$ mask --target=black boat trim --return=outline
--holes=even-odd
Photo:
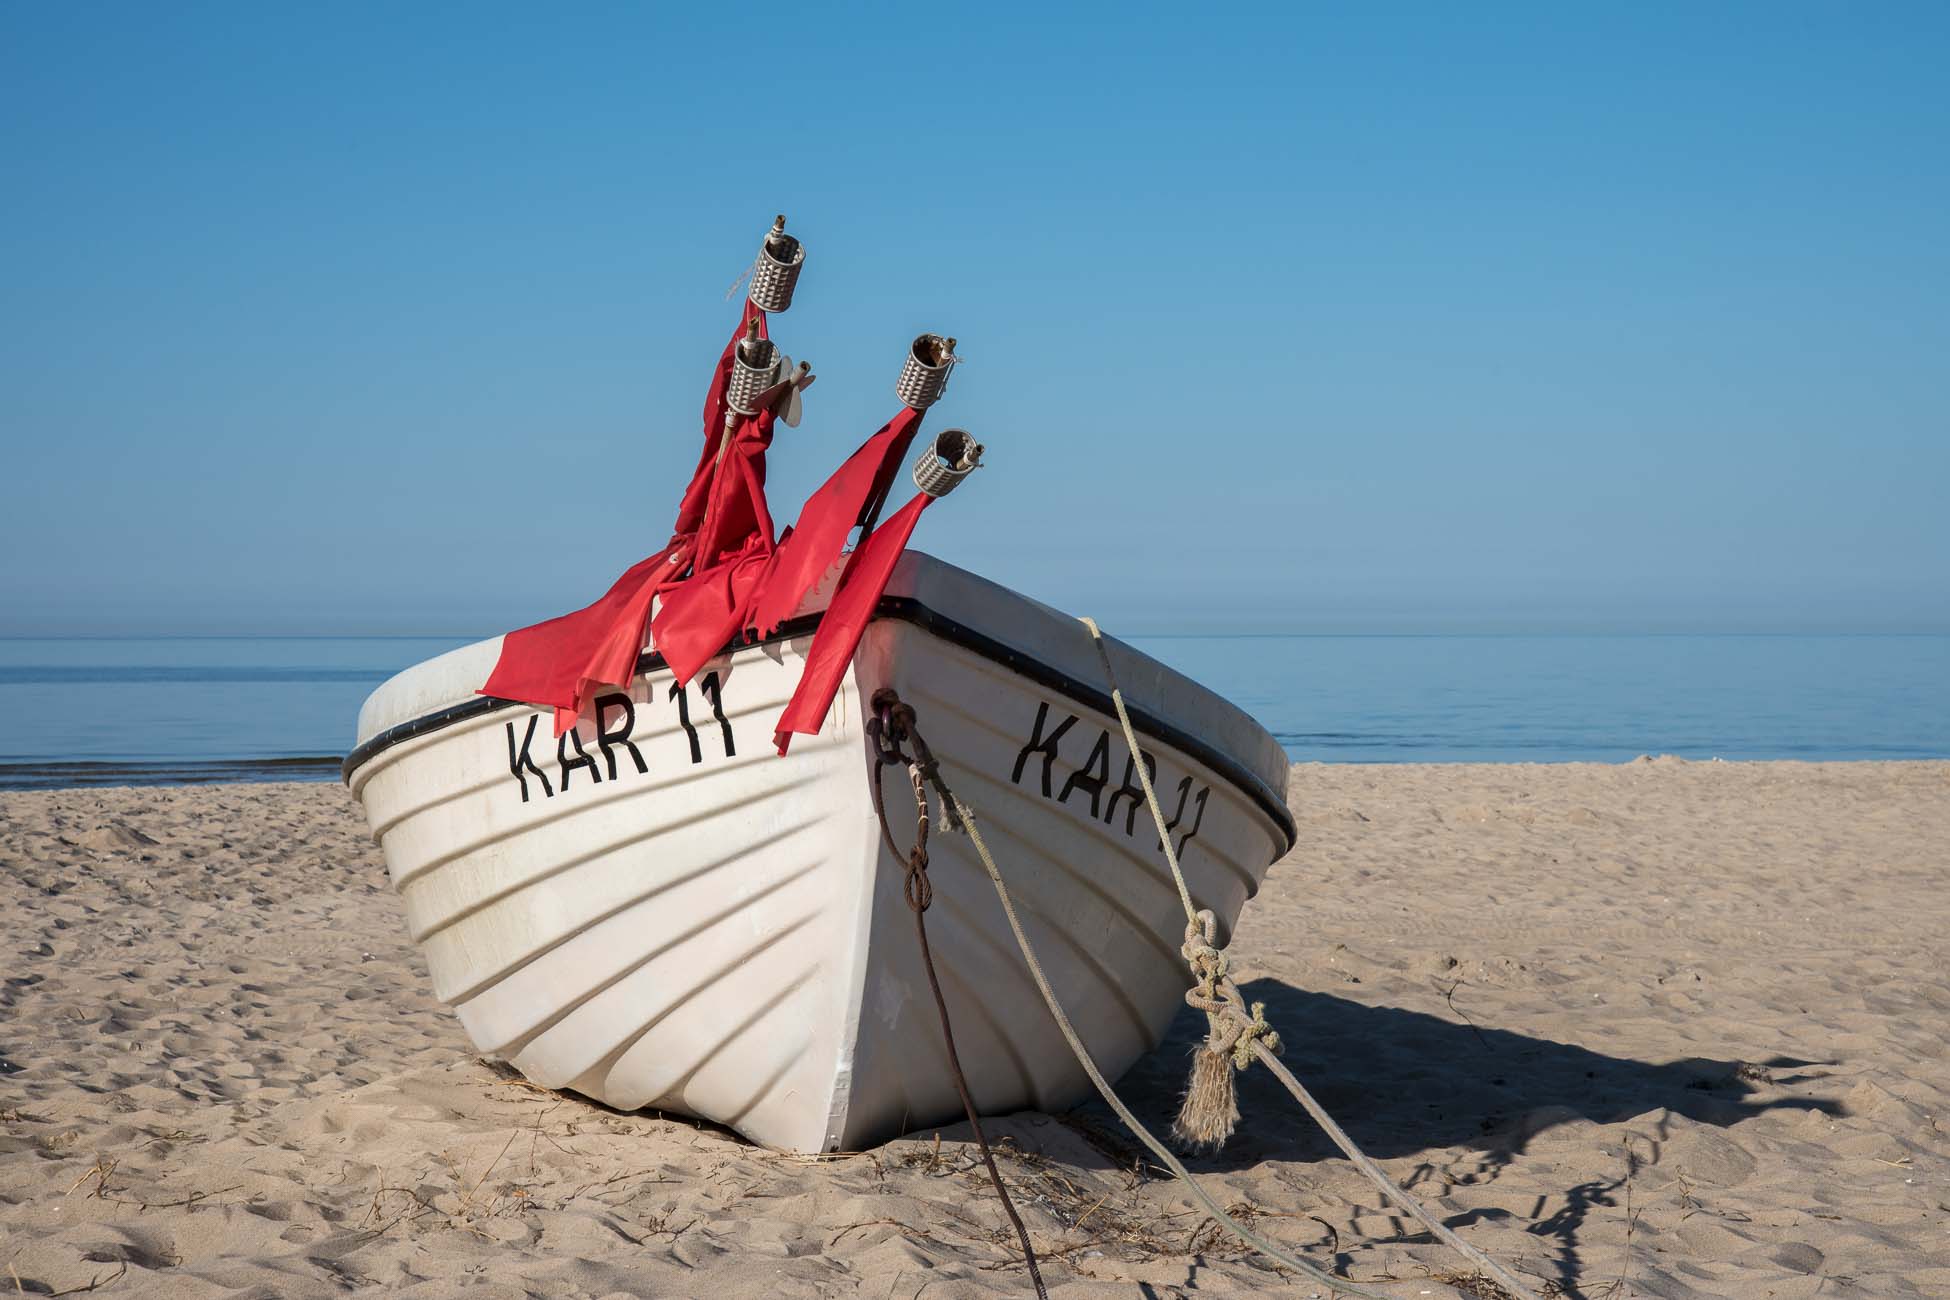
[[[469,700],[441,709],[379,732],[353,749],[345,758],[341,766],[342,779],[348,784],[357,769],[377,754],[396,745],[442,729],[448,726],[509,708],[534,708],[524,702],[480,695]],[[820,613],[787,620],[768,637],[747,641],[733,641],[721,653],[781,643],[815,631],[821,619]],[[634,671],[638,676],[667,667],[664,657],[653,651],[644,651],[638,657]]]
[[[897,619],[953,643],[1106,716],[1115,717],[1115,704],[1108,691],[1076,679],[1061,670],[948,617],[907,596],[887,596],[876,607],[875,619]],[[1244,763],[1179,727],[1127,702],[1132,724],[1140,733],[1177,750],[1216,772],[1251,798],[1285,835],[1287,852],[1297,841],[1297,826],[1282,797]],[[341,764],[342,779],[348,783],[356,770],[383,750],[447,727],[505,709],[533,707],[517,701],[482,696],[435,711],[380,732],[354,748]],[[819,613],[788,620],[766,638],[727,644],[724,653],[782,643],[814,632],[822,619]],[[636,660],[636,675],[658,671],[667,665],[660,654],[647,650]]]

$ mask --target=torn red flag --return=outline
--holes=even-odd
[[[571,729],[592,698],[604,688],[626,686],[634,677],[636,660],[645,642],[652,603],[658,593],[682,579],[695,563],[709,566],[715,557],[694,555],[698,530],[713,513],[714,545],[739,550],[750,532],[762,532],[767,550],[771,543],[771,520],[763,502],[764,444],[769,442],[770,418],[739,421],[758,442],[733,454],[724,436],[725,397],[735,348],[753,320],[766,337],[765,313],[747,302],[709,384],[704,410],[704,446],[682,501],[671,539],[665,549],[629,568],[600,599],[578,611],[506,634],[496,665],[479,694],[553,709],[556,735]]]
[[[777,541],[765,494],[765,459],[777,417],[771,410],[727,420],[729,385],[739,342],[754,323],[759,337],[767,337],[765,314],[748,302],[714,371],[704,407],[704,445],[678,511],[674,535],[665,550],[630,568],[601,599],[582,610],[508,634],[494,671],[480,693],[554,709],[556,735],[573,728],[595,693],[630,683],[647,633],[679,682],[687,682],[726,647],[748,633],[770,634],[796,611],[814,585],[842,557],[849,535],[879,509],[920,426],[921,412],[906,407],[863,443],[807,501],[796,525]],[[866,528],[814,636],[800,682],[779,723],[775,739],[783,755],[793,733],[816,734],[921,512],[932,498],[923,493],[877,529]]]
[[[667,581],[679,566],[671,562],[676,542],[623,573],[604,596],[581,610],[506,634],[493,672],[479,694],[555,709],[556,735],[572,727],[586,702],[602,688],[626,684],[633,678],[652,599],[661,581]]]
[[[874,530],[851,555],[836,592],[820,622],[799,683],[776,727],[775,740],[779,754],[785,755],[792,735],[818,733],[866,628],[923,510],[935,499],[922,492]]]
[[[716,365],[703,410],[703,443],[697,467],[680,503],[674,531],[681,533],[697,531],[703,522],[709,503],[725,427],[726,397],[737,345],[745,337],[749,323],[755,321],[758,326],[758,338],[769,338],[767,317],[764,312],[746,301],[739,322]]]
[[[656,650],[680,684],[687,683],[750,624],[750,608],[774,554],[769,543],[753,535],[745,550],[690,578],[666,593],[653,619],[652,636]]]
[[[721,437],[710,484],[708,504],[696,535],[695,568],[700,570],[715,565],[723,556],[745,551],[751,538],[758,537],[768,551],[774,546],[773,526],[765,493],[766,459],[776,422],[776,414],[768,410],[753,416],[738,416],[736,426]]]
[[[766,636],[797,610],[807,593],[839,558],[866,505],[889,483],[900,466],[920,424],[921,412],[905,407],[861,445],[807,501],[788,537],[780,544],[775,562],[752,608],[751,626]]]

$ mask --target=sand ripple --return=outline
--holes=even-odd
[[[1950,764],[1692,764],[1664,761],[1615,766],[1300,767],[1291,791],[1303,838],[1240,925],[1238,971],[1290,1042],[1288,1059],[1371,1152],[1483,1248],[1584,1297],[1950,1296],[1950,984]],[[370,1287],[405,1296],[965,1296],[1023,1293],[1026,1283],[959,1128],[816,1164],[780,1157],[674,1117],[626,1115],[533,1089],[473,1055],[455,1021],[437,1003],[356,809],[337,786],[272,785],[0,793],[0,1270],[0,1288],[42,1295],[99,1283],[98,1293],[165,1297],[332,1296]],[[1214,1237],[1095,1105],[1059,1118],[1027,1113],[998,1122],[1008,1173],[1062,1296],[1238,1293],[1280,1282]],[[1264,1077],[1246,1077],[1243,1137],[1196,1169],[1266,1232],[1395,1296],[1455,1295],[1434,1277],[1453,1266],[1351,1173]],[[1128,1080],[1141,1111],[1165,1119],[1197,1027],[1191,1016]]]

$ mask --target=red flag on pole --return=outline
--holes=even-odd
[[[666,549],[627,570],[602,598],[581,610],[507,634],[496,666],[480,693],[554,709],[556,735],[571,729],[598,690],[628,685],[649,629],[658,651],[682,683],[744,633],[771,633],[796,611],[814,585],[838,561],[855,526],[865,529],[814,636],[800,683],[777,726],[775,741],[783,755],[793,734],[818,732],[894,568],[927,504],[935,497],[920,494],[877,529],[867,519],[890,488],[921,422],[921,411],[905,407],[862,444],[806,503],[795,526],[778,542],[765,496],[765,460],[776,417],[772,410],[735,418],[727,427],[728,389],[740,341],[755,324],[758,338],[768,337],[765,313],[746,301],[736,330],[714,369],[703,412],[704,442]]]
[[[729,525],[762,532],[770,549],[770,520],[763,500],[763,442],[769,442],[770,418],[741,421],[741,426],[763,425],[752,432],[761,442],[734,457],[724,443],[725,395],[735,348],[754,319],[763,338],[766,333],[765,313],[747,302],[741,310],[739,324],[714,371],[704,407],[704,443],[696,470],[686,490],[669,545],[626,571],[600,599],[581,610],[506,634],[496,665],[479,694],[553,708],[557,736],[574,726],[583,709],[600,689],[625,685],[633,678],[655,595],[683,578],[694,562],[708,566],[715,557],[695,556],[696,535],[712,505],[733,504],[718,511],[725,527],[714,521],[713,532],[723,542]],[[721,472],[727,462],[733,466],[730,476]],[[742,545],[743,537],[729,539],[734,547]]]
[[[921,412],[905,407],[865,442],[806,502],[788,537],[780,544],[776,560],[753,606],[751,624],[761,634],[768,634],[794,613],[807,593],[841,556],[849,535],[879,484],[892,478],[888,468],[900,464],[920,424]]]
[[[745,337],[749,321],[757,321],[759,338],[769,338],[767,314],[746,301],[739,322],[716,365],[703,410],[703,444],[696,469],[681,501],[674,529],[678,533],[696,532],[702,524],[710,498],[723,433],[727,391],[737,345]]]
[[[776,727],[775,740],[779,754],[785,754],[793,733],[816,734],[820,729],[860,641],[922,511],[934,498],[922,493],[874,530],[851,556],[837,590],[820,623],[799,684]]]
[[[583,707],[602,687],[627,684],[633,677],[654,592],[679,567],[671,562],[673,548],[666,548],[627,570],[601,599],[578,611],[506,634],[496,666],[478,694],[554,708],[556,735],[573,727]]]

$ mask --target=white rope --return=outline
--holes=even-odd
[[[936,766],[929,774],[946,807],[950,827],[967,833],[992,882],[1020,950],[1045,1003],[1076,1058],[1106,1103],[1143,1143],[1183,1183],[1212,1220],[1267,1257],[1335,1291],[1370,1300],[1386,1300],[1378,1294],[1356,1286],[1302,1260],[1239,1223],[1206,1193],[1176,1156],[1148,1130],[1111,1087],[1094,1062],[1053,991],[1020,920],[1004,880],[975,823],[973,812],[946,786]]]
[[[1512,1274],[1454,1233],[1367,1157],[1293,1074],[1282,1065],[1266,1043],[1250,1036],[1243,1044],[1274,1073],[1349,1159],[1383,1194],[1424,1225],[1441,1242],[1451,1247],[1519,1300],[1537,1300]],[[1110,688],[1112,701],[1163,845],[1165,855],[1190,927],[1199,925],[1199,914],[1193,902],[1158,801],[1101,631],[1093,619],[1082,617],[1099,654]],[[1237,1009],[1244,1001],[1220,965],[1218,979],[1234,989],[1225,1009],[1207,1012],[1209,1021],[1228,1014],[1245,1021]],[[1002,884],[985,852],[981,853],[1000,891]],[[1034,961],[1018,926],[1017,936],[1033,966]],[[1264,1019],[1256,1015],[1251,1018],[1263,1033]],[[1096,1070],[1086,1064],[1095,1080]]]
[[[1151,777],[1148,766],[1144,761],[1100,628],[1092,618],[1085,616],[1080,619],[1092,637],[1105,671],[1115,711],[1122,727],[1141,786],[1158,831],[1165,855],[1189,926],[1198,926],[1198,913],[1183,875]]]

